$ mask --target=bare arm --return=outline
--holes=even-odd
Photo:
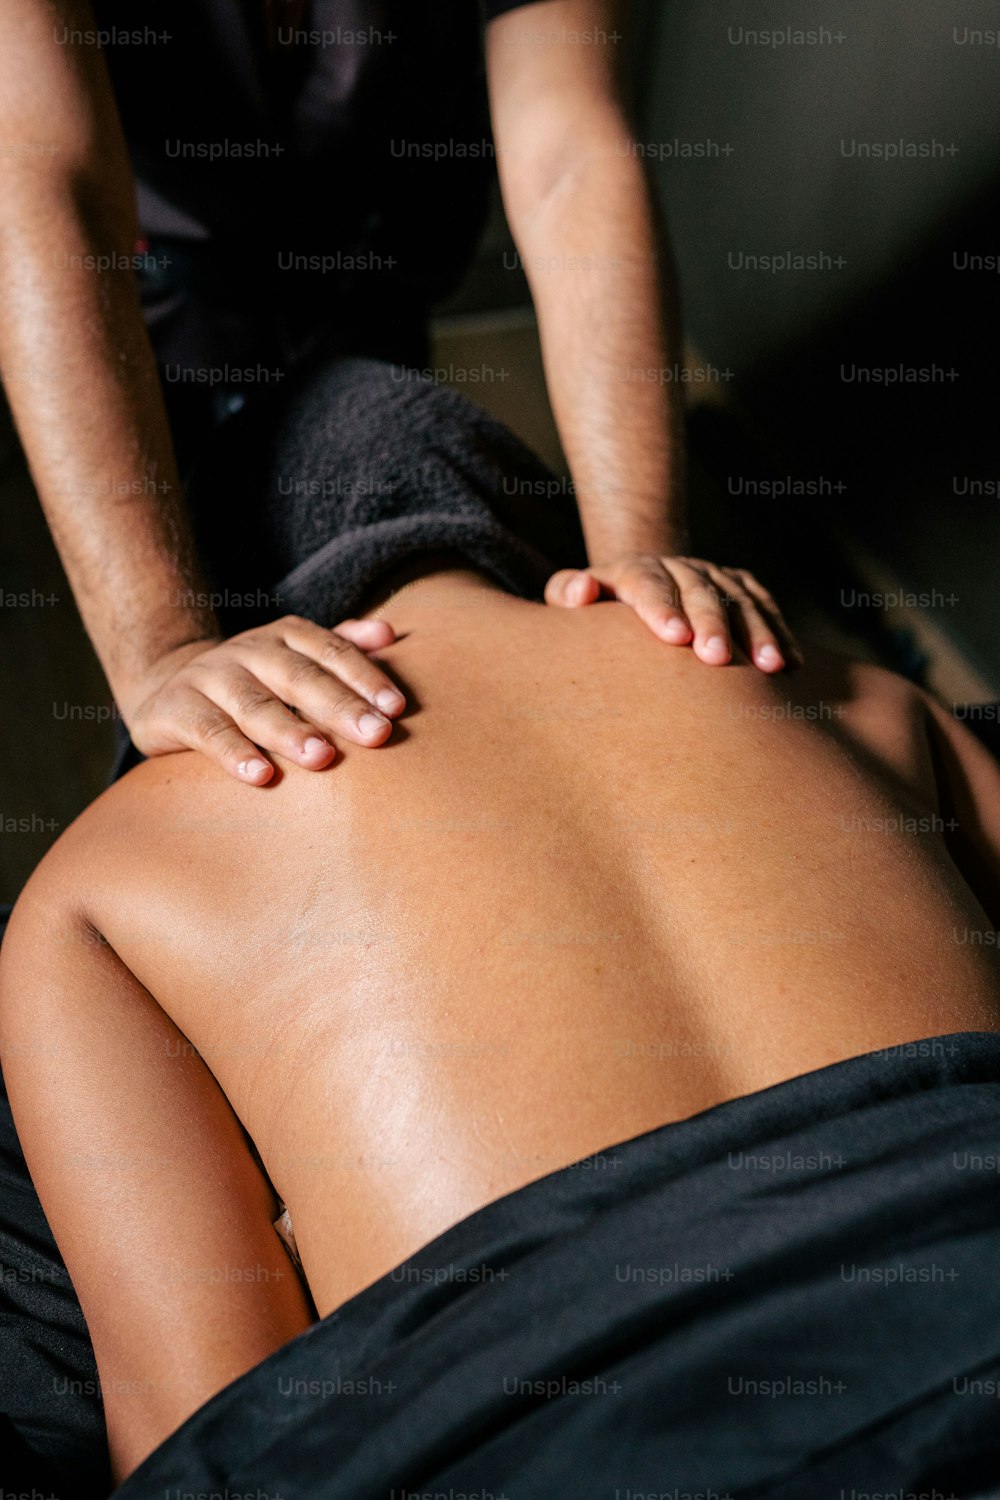
[[[43,860],[18,903],[0,956],[0,1048],[10,1100],[29,1170],[84,1310],[101,1378],[114,1476],[120,1480],[204,1401],[306,1327],[315,1314],[272,1226],[277,1204],[228,1103],[204,1061],[89,921],[78,896],[103,853],[80,825]]]
[[[353,627],[334,634],[306,621],[286,620],[223,642],[195,556],[152,350],[145,331],[132,269],[136,238],[134,188],[112,92],[98,47],[65,39],[65,32],[94,30],[88,0],[5,0],[0,9],[0,372],[37,489],[86,626],[135,742],[148,756],[187,747],[201,750],[243,780],[262,785],[273,773],[257,746],[278,752],[309,769],[322,769],[335,758],[329,731],[371,746],[383,742],[404,698],[364,653],[393,639],[389,626]]]
[[[748,574],[685,556],[687,523],[685,495],[680,331],[673,263],[624,107],[621,81],[628,7],[624,0],[544,0],[499,17],[489,27],[487,58],[494,135],[505,207],[537,310],[549,394],[576,489],[590,567],[556,572],[545,593],[549,603],[578,607],[612,596],[632,606],[648,626],[667,643],[692,646],[703,662],[720,666],[731,660],[734,634],[760,669],[772,672],[797,659],[797,648],[771,597]]]
[[[538,312],[549,391],[578,494],[588,551],[594,560],[630,551],[653,553],[683,551],[686,535],[681,404],[678,385],[665,379],[628,379],[629,371],[667,371],[680,356],[673,272],[641,162],[629,150],[632,139],[621,98],[622,6],[609,0],[551,0],[501,16],[488,30],[488,66],[497,157],[505,205]]]
[[[56,43],[57,30],[93,26],[87,7],[74,0],[7,0],[0,12],[0,101],[0,368],[36,486],[88,629],[116,697],[127,713],[145,682],[150,665],[172,649],[219,632],[211,611],[176,601],[204,591],[192,547],[154,361],[142,321],[131,265],[137,232],[131,174],[103,61],[96,46]],[[92,270],[97,256],[113,259],[117,268]]]

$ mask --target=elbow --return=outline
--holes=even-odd
[[[587,128],[559,132],[558,136],[510,152],[509,159],[500,158],[500,174],[505,208],[515,240],[530,233],[568,203],[594,207],[595,212],[606,213],[610,203],[624,196],[644,200],[649,192],[644,167],[634,150],[632,138],[620,115],[609,121],[590,122]]]
[[[75,224],[96,242],[109,248],[133,248],[139,230],[134,181],[126,160],[116,159],[115,152],[102,160],[95,152],[67,152],[54,142],[26,142],[22,150],[0,158],[0,228],[18,230],[35,221],[57,238],[65,225]]]

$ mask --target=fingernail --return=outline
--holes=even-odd
[[[399,710],[406,703],[403,695],[395,689],[383,689],[377,693],[375,699],[377,706],[386,713],[391,713]]]
[[[358,729],[364,736],[370,736],[381,732],[390,722],[382,714],[366,713],[358,720]]]
[[[707,641],[704,648],[706,654],[717,656],[726,654],[727,650],[727,644],[724,638],[717,636],[713,636]]]
[[[673,616],[665,625],[664,631],[665,638],[669,641],[680,643],[686,642],[690,635],[690,630],[683,620]]]
[[[240,775],[249,780],[257,780],[270,769],[266,762],[258,758],[253,758],[240,763],[238,768]]]
[[[330,748],[329,744],[322,739],[316,736],[310,736],[304,743],[302,747],[302,754],[311,757],[327,752]]]
[[[769,667],[783,665],[783,659],[780,653],[774,645],[766,644],[760,648],[757,654],[758,661],[761,665]]]

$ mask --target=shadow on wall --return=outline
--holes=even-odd
[[[642,13],[639,151],[646,156],[672,225],[688,329],[701,350],[721,370],[776,463],[811,482],[812,494],[777,497],[760,513],[768,526],[812,510],[819,535],[832,522],[878,552],[912,589],[941,599],[939,623],[991,680],[1000,681],[989,562],[1000,550],[993,333],[998,302],[1000,118],[996,105],[1000,68],[1000,18],[991,0],[891,0],[877,8],[852,0],[808,8],[730,0],[646,5]],[[727,476],[734,507],[741,505],[741,475]]]

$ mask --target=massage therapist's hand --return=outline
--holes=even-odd
[[[336,758],[331,734],[371,748],[380,745],[390,736],[391,721],[406,707],[402,692],[365,653],[385,648],[396,636],[386,621],[345,621],[331,631],[300,617],[290,616],[229,638],[199,640],[173,650],[158,662],[133,708],[121,705],[134,745],[148,757],[190,748],[202,752],[239,780],[262,787],[274,775],[268,752],[306,768],[320,771]]]
[[[572,609],[612,598],[631,606],[648,627],[665,643],[692,646],[699,659],[710,665],[725,665],[732,660],[734,637],[759,669],[769,674],[802,662],[801,652],[772,597],[753,575],[745,570],[721,567],[697,558],[648,554],[629,554],[606,566],[593,565],[583,570],[571,569],[555,572],[545,588],[546,603]]]

